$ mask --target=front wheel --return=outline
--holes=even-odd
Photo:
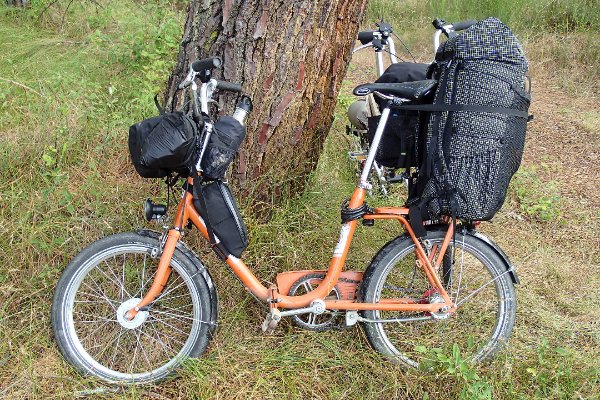
[[[371,310],[363,312],[364,317],[372,321],[399,318],[422,318],[426,321],[396,322],[368,322],[363,325],[368,340],[375,349],[393,361],[418,369],[422,362],[432,358],[433,352],[440,350],[449,355],[454,344],[458,344],[462,358],[476,363],[491,359],[509,338],[515,321],[516,297],[514,287],[504,262],[489,245],[470,235],[457,233],[447,250],[437,274],[457,309],[453,314],[433,316],[427,313],[400,314],[400,312]],[[411,298],[418,303],[442,302],[441,297],[428,281],[416,258],[414,244],[410,238],[404,236],[392,240],[380,250],[366,270],[361,289],[362,301],[376,303],[388,298]],[[429,232],[424,242],[431,253],[436,257],[444,239],[445,232]],[[423,318],[440,316],[445,318]]]
[[[66,268],[59,281],[54,294],[51,316],[55,339],[62,354],[69,363],[82,373],[93,375],[109,383],[130,384],[148,383],[163,379],[174,373],[186,358],[199,356],[205,349],[209,341],[212,326],[217,321],[212,321],[212,307],[207,283],[198,267],[180,250],[176,249],[171,262],[172,272],[162,294],[145,310],[140,311],[131,322],[123,318],[124,314],[139,302],[151,285],[159,260],[159,240],[135,233],[123,233],[110,236],[93,243],[78,254]]]

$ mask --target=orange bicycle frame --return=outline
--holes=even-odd
[[[432,304],[423,304],[413,299],[406,298],[386,299],[378,303],[367,303],[350,300],[324,300],[326,309],[339,310],[370,310],[420,312],[437,312],[444,307],[452,312],[456,308],[435,272],[440,266],[453,234],[453,225],[449,224],[445,239],[435,261],[428,256],[421,243],[415,235],[407,219],[408,207],[385,207],[376,209],[371,213],[363,216],[365,220],[389,219],[398,221],[415,244],[415,251],[417,259],[432,286],[441,296],[444,302]],[[343,224],[340,233],[340,238],[336,247],[325,276],[322,281],[313,291],[297,296],[288,296],[279,293],[276,286],[268,287],[264,286],[243,261],[231,254],[224,260],[233,272],[254,296],[276,308],[294,309],[306,307],[314,300],[326,298],[335,286],[343,269],[358,220],[353,220]],[[186,191],[179,202],[173,226],[168,232],[167,237],[156,274],[151,287],[137,306],[128,312],[127,317],[133,318],[141,308],[147,306],[161,293],[169,278],[171,270],[170,262],[183,228],[191,221],[200,231],[205,238],[209,241],[209,234],[205,224],[194,205],[192,193]],[[365,189],[357,186],[349,202],[349,208],[358,208],[364,203]],[[193,185],[193,179],[188,177],[188,183]]]

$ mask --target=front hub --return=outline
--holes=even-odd
[[[135,317],[130,320],[129,321],[126,317],[127,312],[135,307],[140,303],[141,299],[136,298],[132,298],[122,303],[118,308],[116,314],[117,320],[121,326],[127,329],[136,329],[144,323],[148,316],[148,311],[141,310],[136,313]]]

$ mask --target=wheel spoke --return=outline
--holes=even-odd
[[[105,300],[113,309],[116,313],[117,308],[114,304],[119,304],[118,302],[109,298],[108,297],[103,291],[99,292],[94,289],[90,286],[84,281],[83,280],[82,284],[86,285],[88,288],[97,294],[95,297],[101,298]],[[101,289],[97,284],[95,281],[93,281],[97,288],[101,290]]]
[[[208,323],[208,322],[181,314],[177,314],[156,310],[152,310],[152,313],[157,313],[162,315],[166,315],[179,319],[185,319],[202,323]]]
[[[159,330],[156,328],[153,320],[149,320],[149,327],[152,331],[154,335],[148,335],[147,333],[143,332],[145,335],[156,341],[162,345],[160,348],[164,352],[167,357],[171,357],[172,354],[176,354],[176,352],[162,341]],[[168,348],[173,353],[168,353],[166,349]]]
[[[63,331],[67,338],[59,344],[61,352],[78,368],[89,371],[94,375],[117,384],[141,382],[147,383],[164,378],[182,364],[180,359],[201,353],[206,347],[208,330],[199,324],[208,323],[202,320],[203,315],[211,315],[205,277],[196,279],[199,272],[187,258],[175,253],[171,261],[171,276],[163,292],[150,306],[148,311],[142,311],[134,320],[126,322],[117,317],[117,311],[124,303],[142,297],[156,276],[155,260],[150,257],[151,251],[160,245],[156,239],[132,233],[126,233],[104,238],[85,249],[66,270],[57,288],[64,291],[55,297],[52,310],[58,310],[57,317],[53,319],[53,328],[56,335]]]
[[[147,354],[142,343],[141,342],[140,337],[143,326],[140,326],[139,331],[140,332],[135,332],[137,344],[138,344],[141,350],[141,352],[145,359],[147,364],[150,369],[152,369],[152,366]]]
[[[148,284],[150,282],[153,280],[156,274],[156,271],[143,283],[142,288],[133,296],[136,298],[142,297],[143,293],[144,295],[144,290]]]
[[[117,342],[114,348],[113,354],[110,366],[110,368],[113,368],[115,361],[116,356],[119,349],[120,340],[122,335],[123,335],[124,330],[122,326],[117,337]]]
[[[445,319],[432,318],[425,321],[394,323],[365,323],[365,330],[372,345],[384,354],[394,354],[393,358],[416,368],[421,359],[427,355],[415,350],[419,347],[439,348],[450,352],[453,344],[458,344],[465,359],[480,361],[493,356],[509,335],[514,319],[514,307],[512,287],[500,259],[488,246],[475,237],[463,235],[462,239],[452,243],[441,260],[440,267],[436,271],[452,300],[459,308]],[[398,240],[386,245],[388,246],[367,270],[365,283],[365,302],[380,301],[398,296],[399,292],[408,293],[420,303],[441,303],[440,295],[434,290],[434,286],[419,269],[415,268],[417,258],[414,244],[406,240]],[[366,311],[365,316],[369,319],[402,319],[414,317],[444,317],[444,314],[387,312],[383,311]],[[439,252],[444,240],[444,232],[428,233],[428,239],[432,245],[432,259],[439,261]]]
[[[109,270],[113,276],[112,278],[107,275],[100,267],[100,265],[97,265],[94,269],[98,271],[103,275],[118,288],[122,288],[122,286],[118,281],[118,277],[116,277],[113,270],[109,268]],[[106,261],[103,262],[108,265]]]
[[[188,333],[166,322],[161,319],[157,318],[152,318],[153,321],[159,322],[185,335],[189,334]]]
[[[158,337],[154,338],[143,331],[141,331],[141,333],[153,339],[155,339],[164,347],[162,348],[169,349],[172,353],[173,354],[177,354],[178,352],[173,349],[169,346],[162,340],[160,338],[158,335],[158,331],[159,332],[156,328],[152,327],[150,328],[155,332],[156,332]],[[180,343],[183,347],[184,343],[173,339],[174,338],[169,338],[179,343]],[[170,356],[168,352],[167,355],[169,355]]]
[[[175,280],[166,286],[163,290],[166,290],[156,299],[158,300],[165,297],[170,293],[182,286],[186,284],[186,282],[184,281],[176,286],[170,289],[169,290],[169,286],[173,284],[176,280],[180,278],[180,275],[177,275],[177,278],[173,279]],[[196,273],[192,275],[191,278],[195,277],[198,273]]]

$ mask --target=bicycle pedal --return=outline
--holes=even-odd
[[[261,326],[263,333],[268,334],[272,334],[277,326],[281,318],[281,312],[277,309],[272,309],[266,316]]]

